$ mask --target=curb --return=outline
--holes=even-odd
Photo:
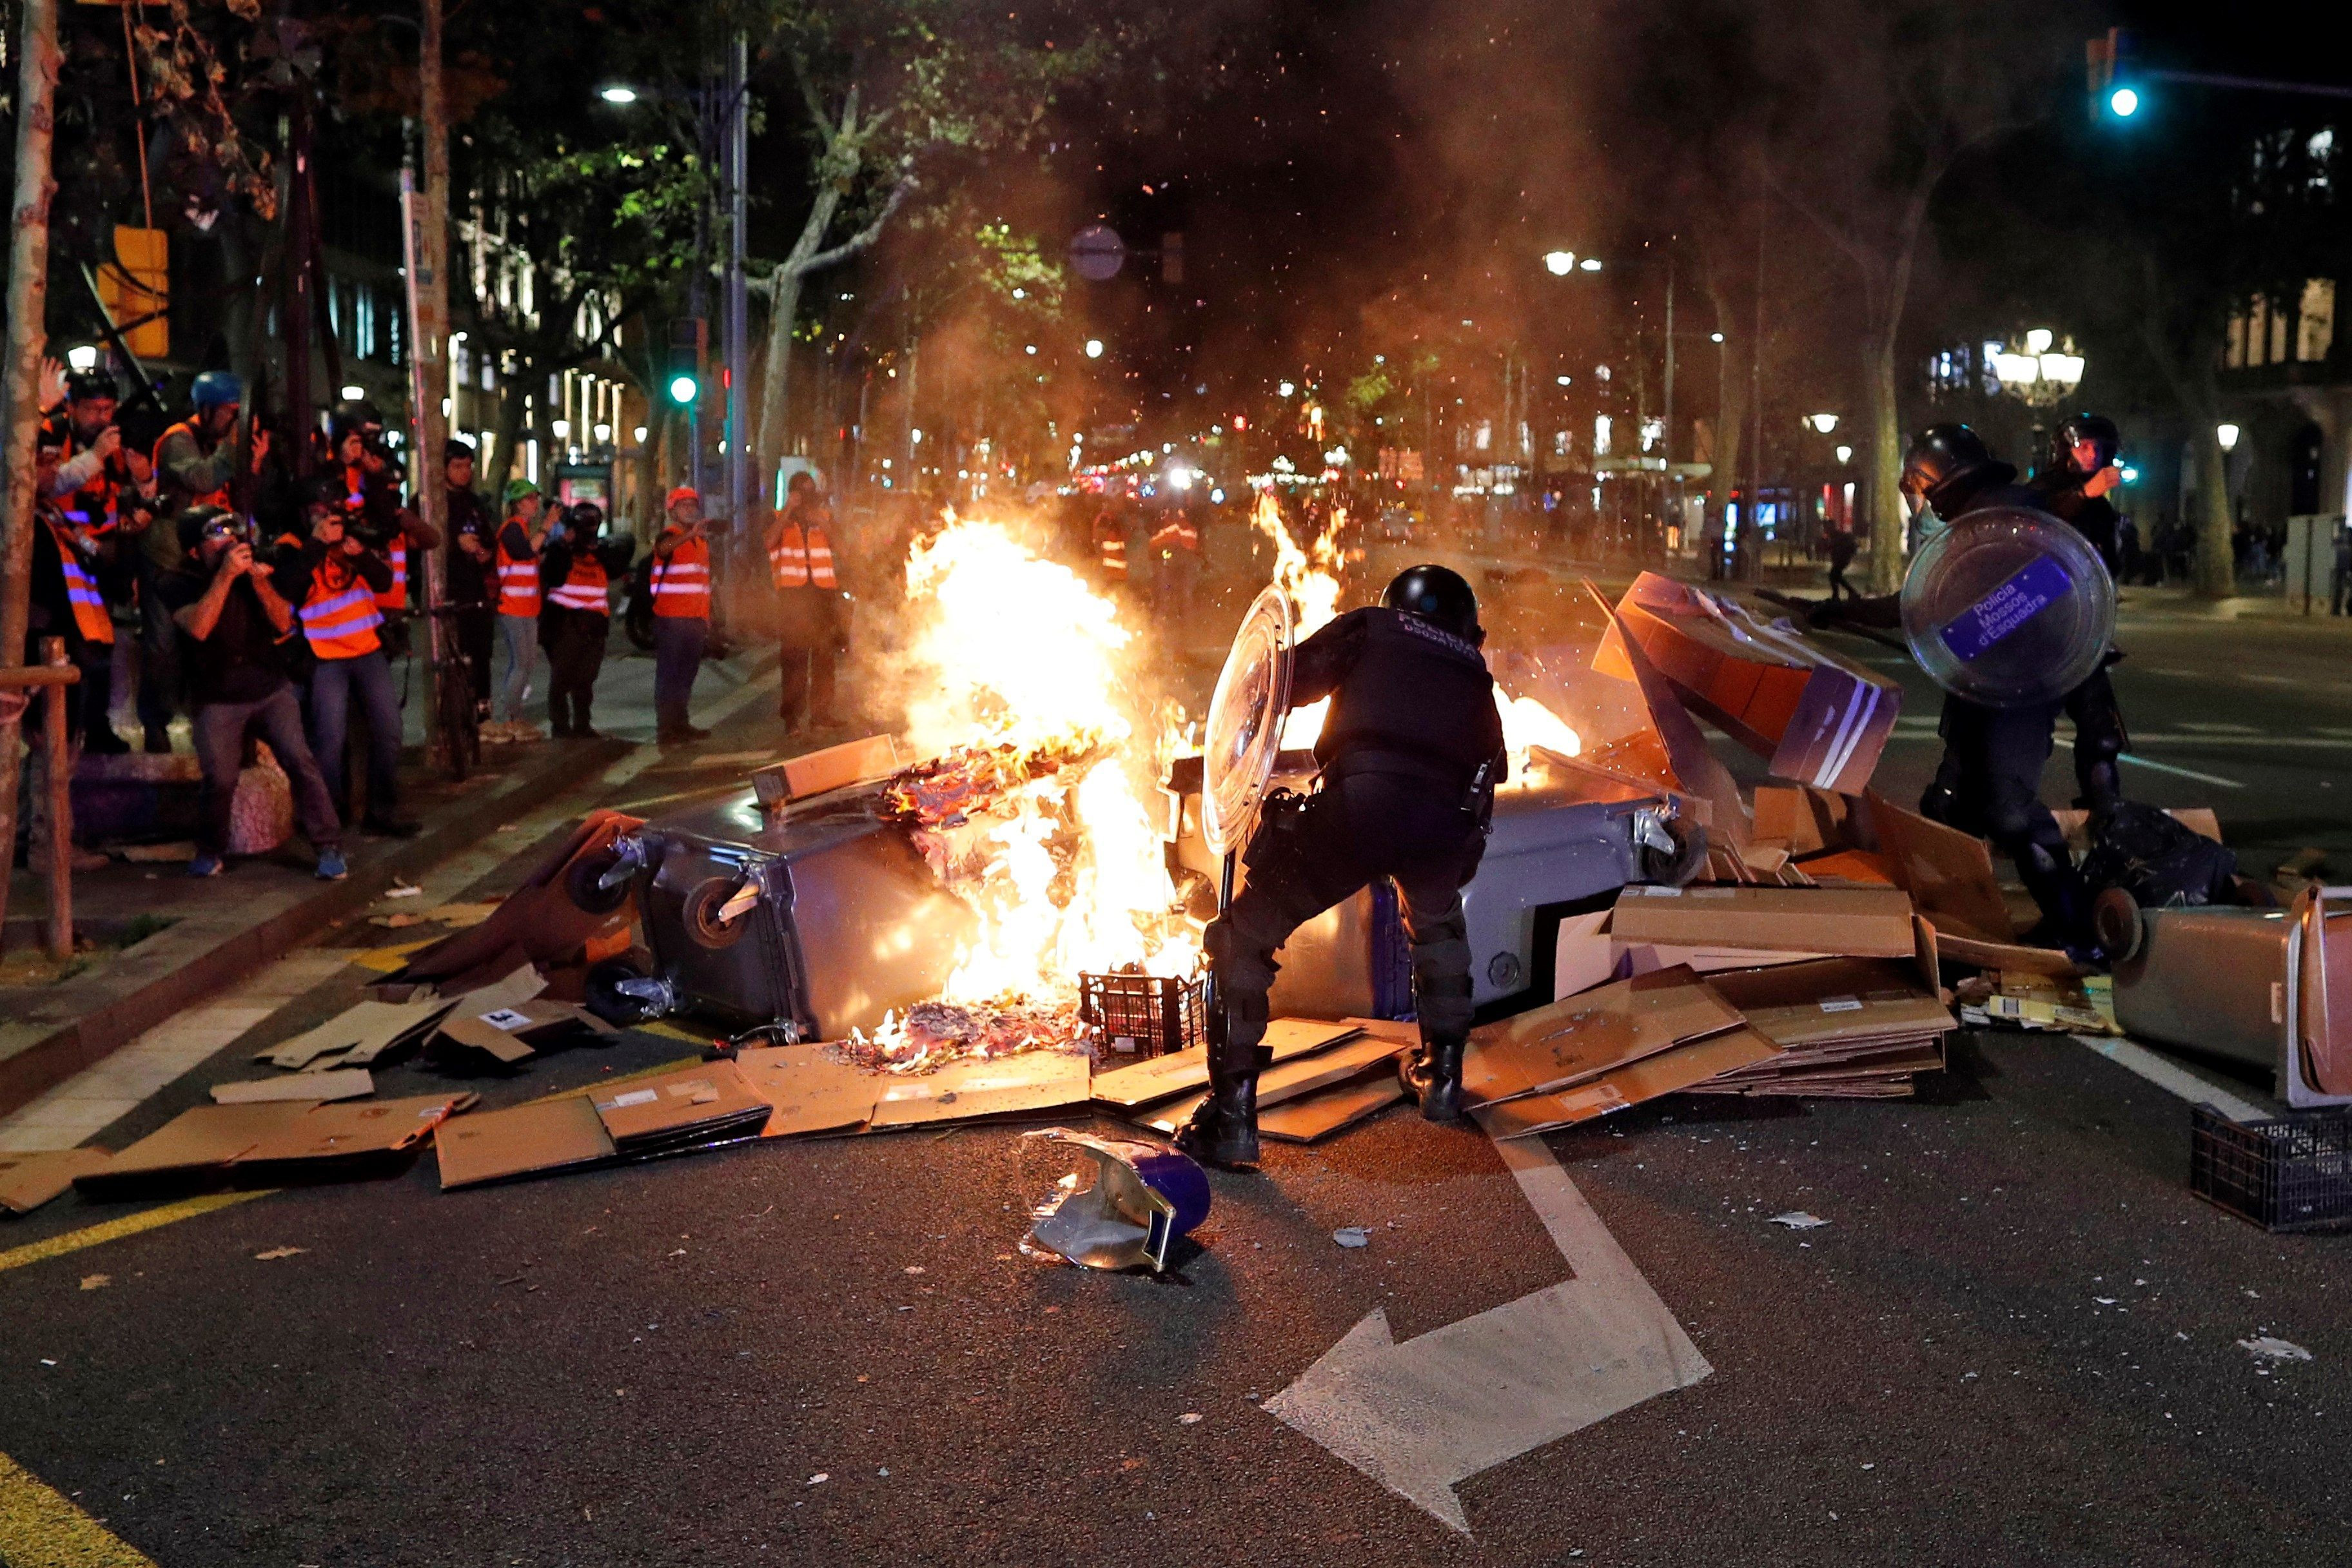
[[[510,816],[518,799],[600,773],[637,749],[632,742],[608,738],[585,748],[553,750],[539,765],[508,775],[499,786],[458,806],[417,837],[355,866],[346,881],[328,884],[262,922],[225,939],[171,972],[56,1029],[0,1061],[0,1116],[11,1113],[189,1005],[289,952],[325,926],[373,902],[395,879],[419,875],[479,839]]]

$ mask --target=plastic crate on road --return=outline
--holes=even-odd
[[[2236,1122],[2204,1106],[2193,1107],[2190,1184],[2193,1194],[2273,1232],[2314,1229],[2352,1224],[2352,1116],[2341,1111],[2312,1112],[2260,1122]]]
[[[1204,979],[1119,973],[1080,974],[1080,1010],[1083,1020],[1102,1031],[1108,1054],[1141,1059],[1175,1052],[1205,1043]]]

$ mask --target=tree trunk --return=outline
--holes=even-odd
[[[54,94],[62,59],[58,39],[58,0],[23,0],[19,85],[15,106],[17,122],[7,305],[5,512],[0,519],[0,668],[24,664],[28,626],[30,564],[34,541],[36,434],[39,417],[41,361],[45,351],[49,208],[56,189],[52,175]],[[7,867],[13,860],[19,774],[17,753],[19,717],[0,717],[0,914],[5,914]],[[44,701],[63,701],[65,689],[56,687]]]
[[[792,338],[805,275],[795,265],[814,237],[821,239],[821,231],[814,237],[805,230],[791,258],[772,271],[768,294],[770,319],[764,357],[765,365],[758,439],[752,448],[771,468],[784,452],[788,426]],[[813,210],[809,222],[813,226],[819,221],[819,214]],[[829,204],[820,199],[820,208],[826,208],[829,222]]]
[[[420,131],[423,146],[423,189],[418,193],[415,217],[413,292],[415,303],[410,351],[415,367],[417,510],[426,527],[447,542],[447,499],[442,454],[448,430],[442,408],[448,377],[447,292],[449,167],[446,115],[442,79],[442,0],[422,0],[419,61]],[[436,551],[426,556],[424,589],[428,607],[441,602],[443,556]],[[438,621],[428,623],[429,642],[437,664],[441,645]]]
[[[1900,487],[1905,448],[1897,394],[1895,328],[1892,322],[1873,347],[1867,365],[1870,422],[1869,502],[1871,556],[1867,581],[1874,594],[1891,594],[1900,589],[1906,574],[1905,540],[1906,512]]]
[[[2197,422],[2191,442],[2197,470],[2193,522],[2196,542],[2192,576],[2194,589],[2201,598],[2221,599],[2234,593],[2233,521],[2228,493],[2225,457],[2216,433],[2218,409],[2210,406],[2194,413]]]
[[[672,416],[669,410],[656,401],[650,409],[646,440],[640,442],[637,458],[637,505],[632,521],[633,531],[641,542],[648,542],[658,534],[658,520],[663,514],[664,452]]]
[[[503,490],[511,479],[522,476],[519,460],[525,430],[524,401],[530,395],[529,370],[519,370],[513,375],[500,371],[498,420],[489,480],[492,504],[504,518]]]

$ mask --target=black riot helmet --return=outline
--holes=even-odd
[[[113,375],[108,372],[93,369],[70,372],[66,379],[67,395],[68,403],[78,403],[96,399],[120,401],[119,386]]]
[[[1439,564],[1420,564],[1400,573],[1383,591],[1381,605],[1420,617],[1475,646],[1483,644],[1484,629],[1479,626],[1476,599],[1469,584],[1458,574]]]
[[[1988,483],[2004,483],[2014,478],[2015,468],[1994,458],[1979,437],[1966,424],[1946,423],[1927,426],[1914,438],[1906,455],[1900,480],[1901,490],[1916,504],[1923,503],[1943,516],[1949,516],[1946,503]]]
[[[2053,434],[2053,463],[2058,471],[2086,478],[2113,463],[2120,449],[2120,433],[2113,421],[2105,416],[2084,411],[2061,421]],[[2075,460],[2074,447],[2085,442],[2094,444],[2097,451],[2094,460],[2086,468]]]
[[[355,431],[362,435],[364,444],[373,447],[378,444],[383,426],[382,413],[372,401],[362,398],[339,401],[331,412],[330,426],[331,438],[339,444],[345,435]]]

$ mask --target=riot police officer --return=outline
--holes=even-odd
[[[2120,518],[2106,497],[2119,481],[2119,434],[2112,420],[2084,412],[2060,422],[2054,436],[2051,464],[2029,482],[2041,508],[2073,525],[2098,552],[2112,575],[2121,579],[2117,554]],[[2063,699],[2063,710],[2075,728],[2074,765],[2082,807],[2104,816],[2121,801],[2119,758],[2128,744],[2126,729],[2106,669],[2123,656],[2110,648],[2095,672]]]
[[[1947,744],[1942,764],[1920,807],[1925,816],[1985,837],[2015,862],[2021,880],[2045,918],[2039,939],[2058,946],[2079,947],[2089,941],[2087,897],[2055,819],[2040,796],[2040,777],[2053,747],[2055,719],[2063,703],[2055,701],[1994,709],[1947,693],[1939,731]],[[1964,425],[1944,423],[1920,432],[1906,454],[1900,484],[1907,502],[1948,526],[1978,511],[2002,506],[2040,507],[2039,494],[2016,483],[2016,468],[1993,458],[1975,432]]]
[[[1504,741],[1473,590],[1460,575],[1442,566],[1420,565],[1399,574],[1376,606],[1349,611],[1318,631],[1297,648],[1290,700],[1295,707],[1330,698],[1330,709],[1314,751],[1322,769],[1313,795],[1272,796],[1243,856],[1246,884],[1205,933],[1219,999],[1210,1051],[1211,1093],[1177,1139],[1184,1152],[1228,1169],[1257,1162],[1255,1085],[1271,1055],[1263,1047],[1277,950],[1297,927],[1379,879],[1394,879],[1409,934],[1422,1046],[1404,1078],[1429,1121],[1459,1118],[1463,1054],[1472,1017],[1471,959],[1461,894],[1481,858],[1495,787],[1505,771]]]

